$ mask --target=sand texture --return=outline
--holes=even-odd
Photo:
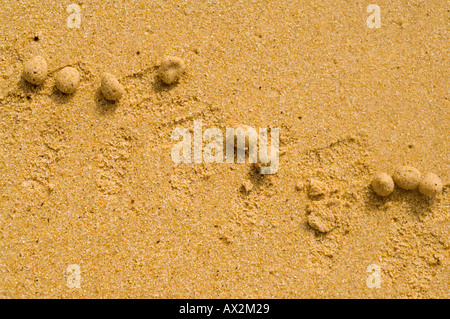
[[[80,28],[67,26],[69,1],[0,1],[0,298],[450,298],[450,195],[449,10],[448,1],[373,1],[381,7],[381,28],[369,28],[366,23],[368,1],[229,0],[76,1],[81,9]],[[215,127],[223,131],[237,125],[280,129],[278,173],[261,175],[253,163],[173,163],[171,134],[177,127],[193,130],[194,121],[202,121],[203,129]],[[430,171],[443,180],[442,192],[434,198],[396,187],[390,196],[380,197],[370,188],[373,175],[380,171],[392,174],[400,164],[418,168],[423,176]],[[44,83],[35,87],[22,78],[24,62],[37,55],[45,57],[49,71]],[[164,85],[158,75],[158,65],[168,56],[184,60],[184,72],[173,85]],[[70,65],[80,72],[81,80],[74,94],[63,94],[54,86],[57,72]],[[102,73],[112,73],[124,88],[119,101],[106,101],[100,89]],[[372,264],[380,267],[379,288],[369,285]],[[79,284],[68,283],[76,274]]]

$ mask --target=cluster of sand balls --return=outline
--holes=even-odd
[[[168,56],[160,63],[158,71],[158,75],[161,81],[167,85],[171,85],[177,82],[185,71],[185,66],[183,60],[177,57]],[[48,66],[46,60],[41,56],[35,56],[24,63],[23,73],[22,76],[28,82],[34,85],[41,85],[47,77],[48,73]],[[77,89],[81,79],[79,71],[73,67],[65,67],[56,73],[55,85],[58,90],[65,94],[73,94]],[[106,99],[112,101],[116,101],[120,99],[124,93],[124,87],[115,76],[106,72],[101,75],[101,83],[100,90]]]
[[[374,175],[371,184],[372,188],[377,195],[384,196],[389,196],[394,190],[394,185],[406,190],[413,190],[418,188],[420,193],[428,197],[433,198],[442,192],[443,185],[441,180],[435,173],[426,173],[423,177],[419,170],[410,166],[401,166],[397,168],[392,176],[383,172],[379,172]]]

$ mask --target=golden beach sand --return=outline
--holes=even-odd
[[[450,182],[449,25],[448,1],[375,1],[381,8],[381,28],[369,28],[366,23],[368,1],[207,0],[103,1],[0,1],[0,298],[449,298],[450,274]],[[175,164],[171,158],[172,132],[177,127],[192,129],[195,121],[202,121],[203,128],[225,129],[236,125],[280,129],[279,171],[275,174],[260,175],[251,164],[201,163]],[[401,164],[440,176],[444,191],[432,200],[415,191],[396,188],[392,194],[381,198],[369,186],[375,171],[391,173]],[[158,65],[167,56],[181,57],[186,71],[175,85],[165,87],[158,79]],[[48,78],[37,88],[22,79],[24,61],[41,54],[48,62]],[[82,79],[75,94],[64,95],[55,88],[56,73],[68,65],[79,70]],[[125,88],[118,103],[105,100],[100,90],[101,73],[112,73]],[[67,27],[71,3],[80,6],[80,28]],[[378,289],[367,284],[374,277],[373,264],[380,268]],[[76,286],[68,284],[75,274],[79,280]]]

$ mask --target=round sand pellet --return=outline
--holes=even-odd
[[[402,167],[398,167],[393,175],[393,179],[396,185],[401,188],[408,190],[412,190],[418,187],[419,184],[421,179],[421,175],[418,169],[408,166],[400,166]]]
[[[170,85],[178,81],[185,69],[184,61],[181,58],[169,56],[164,58],[160,65],[158,69],[158,74],[161,80],[165,83]]]
[[[106,72],[102,74],[101,79],[101,91],[106,100],[114,101],[119,100],[124,93],[124,88],[117,79],[117,78],[112,75],[113,74],[107,73]]]
[[[76,68],[72,67],[65,67],[57,73],[56,78],[55,84],[58,90],[66,94],[70,94],[75,92],[80,82],[80,74],[78,70]]]
[[[35,85],[39,85],[43,83],[47,76],[48,68],[46,60],[41,56],[35,56],[24,63],[23,74],[23,78],[28,82]]]
[[[373,177],[371,184],[372,188],[377,195],[382,196],[387,196],[391,194],[394,190],[394,183],[393,179],[389,174],[382,172],[377,172]]]
[[[443,184],[441,180],[436,174],[432,173],[427,173],[422,179],[419,184],[419,192],[424,195],[430,197],[434,197],[438,195],[438,194],[442,192]]]

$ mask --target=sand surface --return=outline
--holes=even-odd
[[[382,28],[371,29],[366,25],[368,1],[197,0],[169,1],[0,1],[0,277],[0,298],[450,298],[450,191],[449,10],[448,1],[375,1],[381,8]],[[178,127],[191,129],[201,119],[204,128],[216,127],[222,130],[240,124],[258,128],[280,128],[280,163],[278,173],[262,176],[249,164],[175,164],[171,157],[171,132]],[[397,189],[386,199],[374,194],[370,186],[372,175],[379,170],[392,173],[397,165],[410,165],[439,175],[445,185],[442,194],[432,201],[417,192]],[[165,55],[182,57],[187,70],[177,85],[165,88],[157,80],[157,65]],[[20,78],[24,61],[35,55],[43,55],[48,61],[49,75],[43,86],[33,87]],[[54,88],[56,72],[67,65],[79,69],[82,80],[76,93],[67,97]],[[105,101],[99,90],[101,72],[112,72],[125,87],[125,94],[117,104]],[[67,28],[67,8],[73,2],[81,7],[81,28]],[[326,234],[313,229],[307,221],[312,213],[332,224]],[[381,282],[380,288],[368,288],[369,266],[379,265]],[[70,288],[68,265],[80,266],[80,287]],[[319,188],[319,196],[311,196],[311,186]]]

